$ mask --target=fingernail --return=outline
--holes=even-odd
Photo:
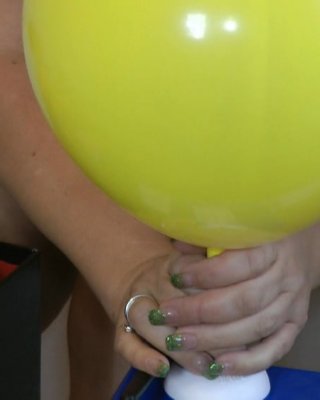
[[[156,326],[160,325],[164,325],[166,321],[166,314],[159,309],[154,309],[149,312],[149,316],[148,317],[151,324]]]
[[[214,361],[210,363],[208,367],[204,373],[204,375],[207,379],[212,380],[216,379],[217,378],[222,374],[224,370],[224,366],[221,364],[215,361]]]
[[[182,349],[183,345],[183,336],[179,334],[173,334],[166,337],[166,346],[168,351],[178,351]]]
[[[162,309],[154,309],[149,312],[148,319],[149,317],[149,322],[153,325],[171,325],[175,326],[177,317],[177,314],[175,310],[171,309],[164,310]]]
[[[194,349],[197,345],[197,339],[195,335],[189,334],[184,333],[182,334],[173,334],[166,337],[166,346],[168,351],[190,350]]]
[[[183,275],[181,274],[172,274],[170,280],[172,285],[177,288],[180,289],[182,289],[184,287],[183,280]]]
[[[161,378],[165,378],[168,374],[170,370],[170,366],[166,364],[161,364],[157,370],[156,375]]]
[[[149,371],[149,374],[160,378],[165,378],[168,374],[170,370],[170,364],[164,359],[156,359],[152,357],[153,358],[149,358],[145,359],[145,362],[146,370]]]

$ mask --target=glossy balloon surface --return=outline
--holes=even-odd
[[[24,14],[24,38],[27,62],[33,86],[45,113],[64,146],[92,179],[118,202],[139,218],[166,234],[193,243],[224,248],[248,246],[279,238],[306,226],[320,217],[320,2],[313,0],[303,1],[281,0],[163,0],[159,1],[105,0],[26,0]]]

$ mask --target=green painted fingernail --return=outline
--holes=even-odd
[[[162,364],[162,366],[161,364],[157,371],[157,376],[159,376],[161,378],[165,378],[168,374],[170,370],[170,366],[166,364]]]
[[[183,282],[183,278],[182,274],[174,274],[172,275],[170,280],[172,285],[177,288],[180,289],[184,287]]]
[[[159,309],[154,309],[150,311],[149,314],[148,319],[149,317],[149,322],[153,325],[164,325],[165,323],[165,319],[166,315]]]
[[[177,351],[182,349],[183,345],[183,336],[178,334],[173,334],[166,337],[166,346],[168,351]]]
[[[223,365],[220,364],[214,361],[209,365],[209,366],[204,375],[207,379],[212,380],[213,380],[219,377],[222,373],[224,369]]]

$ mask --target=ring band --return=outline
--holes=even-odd
[[[124,314],[126,321],[126,322],[124,325],[124,329],[126,333],[133,333],[134,331],[133,327],[131,326],[129,316],[129,312],[134,303],[138,300],[142,298],[146,298],[150,299],[154,302],[156,302],[154,298],[150,295],[146,294],[137,294],[129,299],[124,308]]]

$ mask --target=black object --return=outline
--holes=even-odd
[[[8,277],[0,283],[0,400],[40,400],[40,345],[41,341],[39,316],[40,304],[40,283],[39,254],[37,250],[32,250],[3,243],[0,243],[0,260],[17,265],[17,269]]]

